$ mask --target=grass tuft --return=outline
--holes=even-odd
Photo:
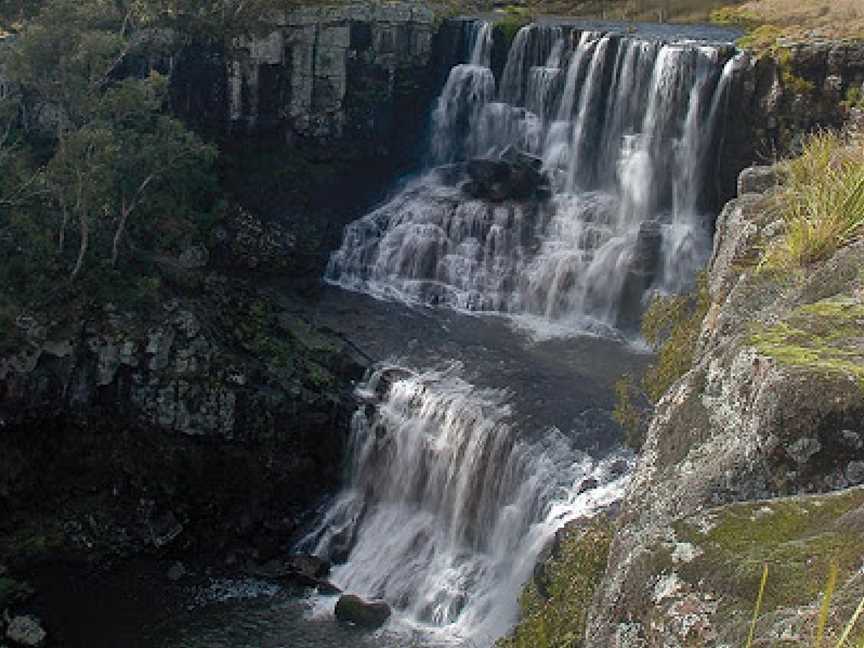
[[[782,164],[783,186],[777,197],[786,225],[786,234],[767,249],[763,265],[775,268],[791,268],[804,266],[828,258],[840,248],[864,237],[864,139],[830,132],[822,132],[810,136],[806,142],[801,156]]]

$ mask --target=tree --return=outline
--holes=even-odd
[[[57,238],[59,255],[64,253],[69,225],[77,222],[78,249],[70,277],[79,277],[94,246],[116,267],[132,221],[150,216],[158,227],[159,210],[189,210],[189,185],[213,180],[212,169],[216,151],[166,112],[167,79],[155,72],[144,78],[118,79],[124,58],[132,51],[135,26],[149,17],[141,13],[141,3],[118,0],[47,0],[41,12],[23,27],[5,62],[8,75],[20,91],[19,103],[32,139],[48,132],[53,139],[50,152],[36,172],[42,191],[51,198],[45,203],[59,218]],[[0,185],[0,207],[10,194]],[[0,138],[0,165],[4,151]]]
[[[108,92],[102,107],[103,118],[115,131],[116,149],[112,182],[113,205],[118,217],[112,244],[111,263],[116,267],[121,243],[126,235],[130,216],[145,205],[149,197],[168,182],[181,180],[200,166],[211,166],[216,156],[215,148],[205,144],[179,121],[159,112],[164,102],[167,89],[167,79],[155,73],[145,80],[130,79],[122,82]]]
[[[0,0],[0,28],[4,28],[10,30],[16,29],[25,20],[37,14],[43,4],[42,0]]]

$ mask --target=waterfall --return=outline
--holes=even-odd
[[[394,365],[379,367],[358,392],[365,404],[353,418],[348,486],[305,542],[320,555],[348,561],[334,569],[333,578],[338,587],[371,598],[384,598],[396,607],[404,623],[438,630],[448,638],[470,640],[470,645],[489,645],[515,622],[517,596],[539,553],[564,522],[607,505],[619,497],[626,482],[627,459],[615,455],[599,461],[573,448],[571,442],[555,429],[545,431],[540,440],[522,437],[510,422],[511,412],[506,391],[476,388],[461,378],[461,366],[454,363],[439,370],[420,373]],[[587,478],[598,487],[588,490],[578,488]]]
[[[389,201],[347,228],[342,246],[332,255],[325,278],[343,287],[406,301],[527,316],[569,330],[634,330],[649,294],[685,289],[708,256],[713,215],[710,179],[726,103],[722,101],[732,69],[730,45],[652,40],[635,34],[592,31],[564,25],[527,25],[516,34],[498,84],[490,68],[492,33],[490,24],[478,20],[470,26],[469,60],[453,67],[433,111],[429,170],[409,183]],[[514,149],[535,156],[552,195],[479,197],[472,191],[471,160],[511,155]]]
[[[375,210],[348,226],[341,246],[331,257],[325,279],[343,287],[385,298],[466,310],[504,313],[559,331],[634,332],[647,296],[656,291],[675,291],[686,287],[709,252],[712,210],[709,181],[720,140],[728,90],[736,66],[729,45],[655,40],[628,33],[610,33],[560,25],[528,25],[517,32],[498,81],[491,70],[492,29],[479,20],[469,25],[465,59],[453,67],[432,112],[432,135],[427,169]],[[488,646],[515,622],[517,596],[539,553],[564,522],[609,504],[623,492],[629,459],[619,453],[601,459],[585,453],[557,428],[530,430],[514,423],[514,394],[472,386],[458,364],[423,371],[391,364],[378,367],[358,390],[362,405],[353,419],[348,483],[303,545],[340,563],[332,575],[337,586],[366,597],[385,599],[397,609],[398,623],[475,645]]]

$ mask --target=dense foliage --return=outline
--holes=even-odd
[[[166,78],[156,70],[134,76],[127,71],[144,46],[152,56],[155,42],[168,53],[174,43],[158,36],[169,31],[145,29],[160,22],[161,3],[142,3],[107,0],[46,0],[35,15],[27,14],[39,3],[4,3],[0,17],[17,32],[1,45],[0,66],[5,83],[0,101],[0,248],[5,260],[0,267],[0,310],[8,320],[17,310],[46,303],[59,292],[87,292],[91,297],[159,284],[152,269],[154,260],[201,236],[219,206],[214,160],[218,152],[168,112]]]

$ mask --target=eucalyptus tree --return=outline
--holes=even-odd
[[[128,234],[131,219],[151,217],[153,226],[160,225],[153,204],[170,211],[189,196],[183,186],[211,173],[216,152],[166,111],[167,79],[155,72],[144,78],[123,78],[124,61],[135,51],[136,31],[156,21],[158,14],[144,12],[140,3],[123,0],[47,0],[38,15],[27,21],[16,36],[15,46],[7,49],[4,65],[8,79],[18,88],[21,125],[34,137],[52,137],[54,144],[38,172],[41,187],[58,214],[58,250],[63,254],[69,224],[78,223],[78,251],[70,276],[75,279],[82,271],[96,239],[100,242],[99,253],[109,257],[116,268],[122,245]]]

